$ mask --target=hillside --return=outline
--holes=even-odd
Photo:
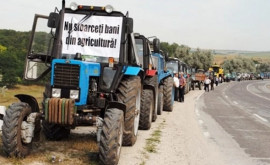
[[[270,51],[259,52],[255,51],[248,51],[230,50],[215,50],[214,53],[214,63],[221,64],[226,60],[232,59],[238,56],[249,58],[250,58],[260,63],[270,63]]]

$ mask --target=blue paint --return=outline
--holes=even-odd
[[[158,75],[158,81],[159,85],[162,79],[163,80],[165,78],[170,76],[173,77],[173,72],[171,70],[167,70],[167,72],[164,72],[164,65],[165,61],[163,56],[161,54],[157,53],[153,53],[152,56],[158,57],[158,65],[157,69]]]
[[[126,75],[137,76],[142,69],[143,68],[138,67],[128,66],[127,67],[123,69],[124,75]]]
[[[80,67],[80,71],[79,88],[81,89],[80,92],[80,98],[79,102],[75,102],[75,105],[86,105],[87,101],[88,92],[89,86],[89,80],[91,76],[95,76],[96,77],[100,76],[100,65],[99,63],[89,62],[74,60],[58,59],[54,59],[52,63],[51,80],[51,85],[55,84],[54,83],[53,77],[54,73],[54,68],[55,64],[70,64],[79,65]]]

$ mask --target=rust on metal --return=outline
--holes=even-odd
[[[54,105],[54,116],[53,123],[57,124],[57,119],[58,111],[58,107],[57,102],[58,104],[58,100],[56,97],[53,103]]]
[[[71,125],[73,124],[73,120],[74,106],[75,101],[73,100],[69,100],[69,115],[68,124]]]
[[[68,113],[69,109],[69,100],[66,100],[65,105],[65,124],[68,124],[68,117],[69,111]]]
[[[58,119],[57,123],[60,124],[61,124],[61,117],[62,103],[62,99],[59,99],[58,104]]]

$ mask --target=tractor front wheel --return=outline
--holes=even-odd
[[[163,108],[163,101],[164,103],[163,97],[164,93],[163,95],[163,88],[164,88],[162,84],[159,88],[158,97],[158,103],[157,114],[160,115],[162,114]]]
[[[120,157],[120,153],[122,144],[124,127],[124,118],[123,111],[120,110],[115,108],[111,108],[113,109],[108,109],[105,113],[104,122],[101,134],[101,136],[99,148],[100,152],[99,157],[102,164],[107,165],[117,165]]]
[[[171,77],[169,77],[165,79],[164,84],[164,93],[163,91],[164,97],[164,102],[163,109],[166,111],[172,111],[173,109],[174,96],[173,83],[173,78]]]
[[[154,108],[154,104],[153,91],[148,89],[144,89],[142,93],[141,108],[140,117],[139,128],[143,130],[149,130],[151,127],[152,120]]]
[[[6,114],[3,119],[3,124],[2,128],[3,128],[2,132],[3,150],[9,157],[15,157],[22,158],[29,154],[31,148],[32,142],[28,143],[24,143],[22,137],[22,123],[27,120],[27,116],[31,114],[31,108],[28,104],[23,102],[18,102],[20,103],[14,103],[10,106],[6,112]]]
[[[56,140],[56,141],[66,138],[70,135],[70,129],[60,125],[49,123],[45,121],[42,121],[43,131],[44,134],[48,140]]]

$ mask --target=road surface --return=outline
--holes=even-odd
[[[202,124],[205,132],[208,132],[210,138],[223,150],[229,164],[244,164],[248,163],[253,164],[270,164],[270,103],[270,80],[255,80],[253,81],[247,81],[224,83],[213,91],[204,93],[204,95],[200,98],[199,103],[201,107],[200,111],[201,113],[201,119],[204,123]],[[216,126],[220,126],[220,129],[226,132],[220,133]],[[210,120],[214,118],[214,122]]]

